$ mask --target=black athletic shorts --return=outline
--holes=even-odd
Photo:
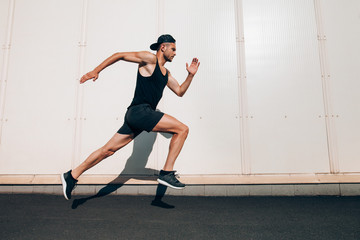
[[[122,127],[116,133],[123,134],[134,134],[134,138],[138,135],[143,131],[151,132],[152,130],[157,124],[164,115],[162,112],[153,110],[149,104],[142,104],[130,107],[127,111],[124,118],[124,123]]]

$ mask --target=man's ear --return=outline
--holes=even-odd
[[[166,48],[165,44],[162,43],[160,46],[160,51],[163,52],[165,51],[165,46]]]
[[[166,49],[169,45],[169,43],[162,43],[160,46],[160,50],[163,52],[165,52]]]

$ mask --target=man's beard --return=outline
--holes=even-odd
[[[172,62],[173,58],[174,57],[169,57],[165,56],[165,60],[168,62]]]

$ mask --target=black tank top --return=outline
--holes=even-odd
[[[165,76],[161,73],[160,67],[157,60],[155,69],[152,75],[148,77],[143,77],[138,69],[136,86],[134,96],[132,102],[128,108],[141,104],[149,104],[153,110],[156,110],[156,107],[160,100],[163,94],[163,91],[168,81],[168,74],[167,70]]]

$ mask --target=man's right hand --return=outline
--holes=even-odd
[[[93,81],[96,81],[98,77],[98,73],[96,71],[92,71],[82,76],[82,78],[80,80],[80,84],[82,84],[91,79],[93,79]]]

